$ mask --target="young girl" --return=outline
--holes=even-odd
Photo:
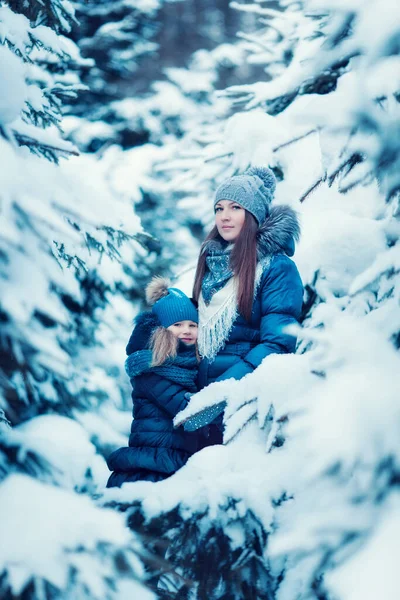
[[[257,368],[265,357],[273,353],[289,353],[295,351],[296,339],[283,328],[298,321],[302,307],[303,287],[296,265],[289,257],[293,256],[295,243],[299,237],[300,229],[296,213],[287,205],[271,206],[277,181],[269,168],[251,168],[241,175],[233,176],[221,184],[217,190],[214,203],[215,225],[202,246],[196,271],[193,296],[199,305],[199,334],[198,345],[201,358],[198,383],[200,389],[211,383],[229,378],[240,379]],[[224,401],[204,411],[202,419],[199,414],[184,424],[185,430],[190,431],[213,421],[209,444],[222,443],[222,418],[212,421],[223,411]],[[178,417],[174,423],[182,423]]]
[[[126,482],[132,482],[140,480],[159,481],[171,475],[179,469],[198,448],[198,433],[186,433],[182,428],[174,429],[172,420],[188,403],[187,395],[196,391],[196,379],[198,371],[197,345],[198,315],[195,306],[185,294],[176,288],[171,288],[168,280],[159,277],[153,279],[146,290],[146,299],[153,305],[151,311],[143,313],[137,317],[135,326],[126,349],[128,356],[125,367],[132,383],[133,419],[128,447],[119,449],[112,453],[108,460],[109,469],[113,471],[106,487],[120,486]]]

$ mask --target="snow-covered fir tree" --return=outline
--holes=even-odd
[[[77,44],[86,61],[80,69],[80,77],[87,87],[72,104],[68,109],[69,117],[66,122],[74,140],[80,148],[90,152],[96,152],[113,144],[126,148],[142,145],[148,141],[149,134],[143,122],[139,120],[134,124],[122,117],[114,108],[115,104],[133,92],[137,69],[143,59],[148,56],[155,60],[158,46],[154,39],[160,25],[156,18],[164,0],[139,1],[124,0],[116,2],[74,2],[78,23],[71,29],[70,36]]]
[[[3,2],[0,6],[0,78],[3,84],[0,102],[0,139],[2,166],[0,178],[0,504],[1,508],[0,593],[1,598],[100,598],[153,597],[140,583],[144,576],[139,538],[127,532],[123,518],[114,511],[99,508],[89,496],[105,485],[107,470],[102,453],[124,439],[125,425],[119,423],[116,408],[125,398],[119,360],[133,313],[135,256],[147,250],[138,243],[147,238],[131,205],[109,191],[100,166],[62,137],[62,102],[78,92],[82,86],[71,66],[80,59],[78,49],[65,36],[75,18],[71,3],[61,0],[43,2]]]
[[[400,412],[397,400],[399,361],[400,308],[399,303],[399,82],[394,76],[399,66],[399,26],[393,1],[332,2],[325,0],[294,2],[245,4],[233,3],[232,8],[259,14],[259,28],[244,39],[249,61],[265,65],[266,81],[231,87],[218,95],[231,101],[232,115],[184,135],[171,161],[162,163],[176,198],[185,198],[183,206],[206,225],[210,222],[212,194],[218,182],[250,165],[269,164],[278,176],[277,202],[289,203],[301,213],[303,235],[295,257],[306,288],[302,328],[297,331],[299,345],[296,355],[270,355],[256,371],[239,382],[221,382],[199,393],[180,419],[225,400],[225,446],[209,448],[192,457],[183,469],[163,483],[126,485],[121,491],[107,491],[106,501],[118,502],[128,511],[130,526],[161,534],[169,546],[167,554],[174,568],[165,597],[180,598],[310,600],[357,600],[384,597],[389,600],[397,599],[399,578],[396,562],[400,505],[398,485]]]

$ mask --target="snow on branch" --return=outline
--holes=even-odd
[[[0,485],[0,511],[8,517],[3,519],[0,526],[1,538],[8,541],[0,549],[0,571],[2,575],[2,591],[18,596],[32,583],[34,588],[55,589],[60,597],[67,592],[79,598],[84,593],[86,597],[101,600],[116,588],[112,582],[115,577],[117,589],[125,585],[133,597],[137,594],[150,600],[152,596],[139,584],[139,577],[143,575],[137,553],[130,546],[132,537],[128,532],[122,516],[112,510],[97,508],[89,498],[43,484],[25,475],[12,475]],[[65,517],[74,514],[74,520]]]

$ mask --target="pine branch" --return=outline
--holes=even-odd
[[[214,161],[219,159],[228,157],[233,156],[233,152],[229,151],[230,152],[225,152],[209,157],[204,159],[205,164],[206,163]]]
[[[358,153],[353,153],[350,157],[348,156],[341,162],[335,170],[328,175],[328,186],[331,187],[338,175],[347,167],[348,169],[347,173],[357,164],[363,161],[363,157]]]
[[[326,180],[326,176],[323,177],[319,178],[312,186],[308,188],[306,192],[305,191],[299,199],[300,204],[301,203],[303,203],[306,198],[324,181]]]
[[[41,142],[25,134],[21,134],[15,131],[14,132],[14,136],[20,145],[25,145],[31,148],[37,148],[38,151],[42,149],[51,153],[54,153],[55,158],[57,158],[56,152],[58,152],[62,155],[80,156],[79,152],[75,150],[69,150],[65,149],[43,142]]]
[[[282,41],[285,37],[285,33],[277,26],[275,22],[273,23],[269,20],[260,17],[259,22],[276,32]]]
[[[252,43],[258,46],[271,54],[274,54],[269,45],[268,45],[253,35],[247,34],[243,32],[239,32],[236,34],[238,38],[243,39]]]
[[[286,11],[284,12],[273,9],[267,8],[263,8],[256,4],[241,4],[238,2],[234,1],[229,4],[230,8],[243,12],[246,12],[264,16],[268,16],[279,19],[283,20],[292,21],[297,21],[298,17],[294,14]]]
[[[277,152],[277,151],[305,138],[314,133],[316,133],[320,130],[318,128],[314,128],[303,134],[298,136],[294,138],[287,142],[285,142],[273,148],[272,152]]]

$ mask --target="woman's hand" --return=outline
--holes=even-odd
[[[175,427],[182,425],[186,431],[193,431],[211,423],[220,415],[222,414],[227,404],[226,400],[232,390],[232,385],[237,382],[232,378],[219,382],[215,382],[204,388],[192,396],[186,408],[176,415],[174,422]]]
[[[174,426],[178,427],[183,424],[185,431],[193,431],[211,423],[220,415],[222,414],[227,404],[226,400],[232,390],[232,384],[236,382],[233,378],[219,382],[215,382],[204,388],[200,391],[192,395],[185,409],[178,413],[174,419]]]
[[[224,400],[219,403],[210,407],[204,409],[192,416],[181,422],[185,431],[190,432],[194,431],[212,423],[224,410],[226,406],[226,401]]]

